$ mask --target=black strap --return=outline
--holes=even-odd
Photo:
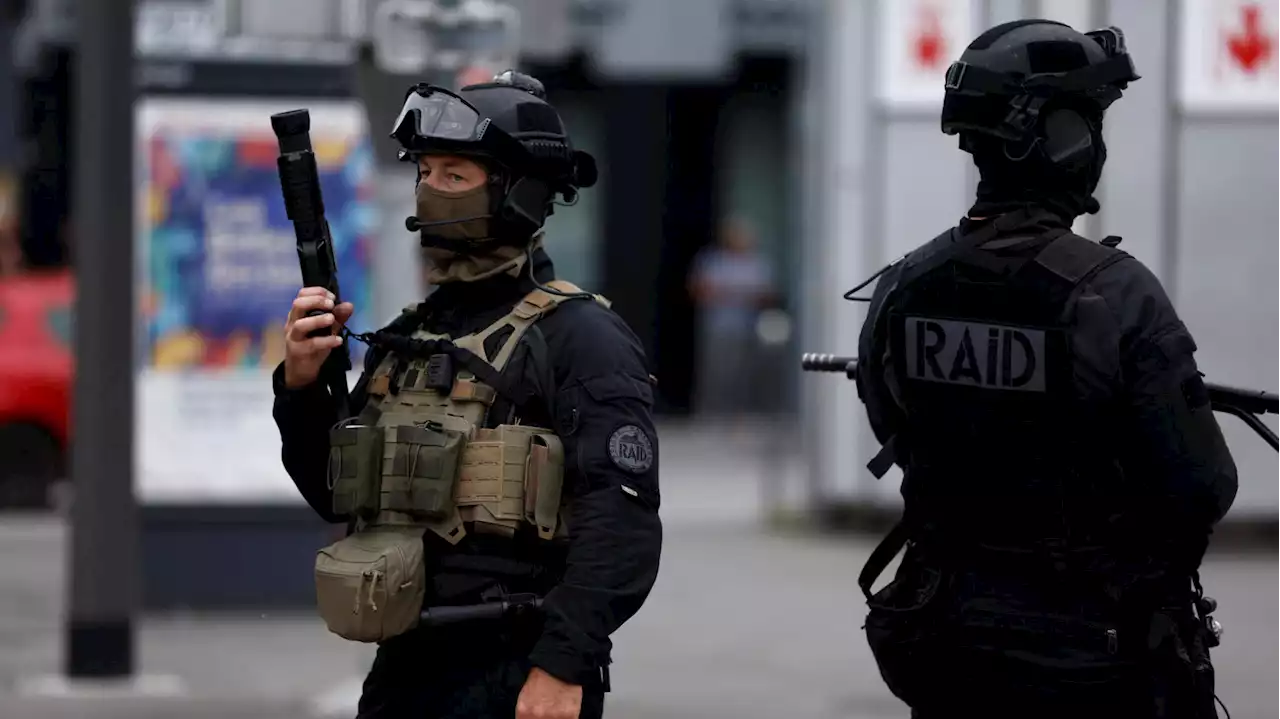
[[[881,479],[892,467],[898,461],[898,447],[900,434],[894,434],[882,445],[881,449],[866,466],[877,480]]]
[[[1058,277],[1075,286],[1095,275],[1104,268],[1129,256],[1124,251],[1098,243],[1070,233],[1064,233],[1047,246],[1034,258],[1034,262]]]
[[[868,600],[872,595],[871,589],[874,583],[903,548],[910,539],[910,526],[903,516],[872,551],[858,576],[858,584],[864,595]]]
[[[1016,274],[1028,263],[1035,260],[1043,253],[1032,255],[1025,253],[1015,255],[1011,257],[996,254],[988,242],[956,255],[955,261],[976,267],[1006,278]],[[1038,242],[1047,242],[1046,247],[1051,246],[1062,236],[1070,232],[1065,228],[1054,228],[1038,234],[1034,239]],[[1027,238],[1016,238],[1013,248],[1025,242]]]
[[[1048,294],[1049,298],[1060,307],[1065,307],[1078,288],[1107,267],[1129,257],[1124,251],[1103,245],[1073,234],[1067,233],[1059,237],[1041,250],[1032,261],[1023,266],[1022,270],[1011,277],[1012,281]]]
[[[921,248],[920,255],[908,256],[907,263],[898,279],[897,287],[904,287],[920,277],[940,267],[962,253],[966,253],[1006,232],[1031,223],[1037,218],[1048,215],[1046,211],[1030,209],[1019,209],[999,216],[969,234],[960,235],[957,228],[952,228]]]

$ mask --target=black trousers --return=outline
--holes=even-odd
[[[535,628],[495,628],[482,625],[459,626],[429,632],[422,630],[382,643],[364,683],[357,719],[514,719],[518,697],[532,666],[527,657],[537,636]],[[584,687],[580,719],[600,719],[603,713],[604,697],[603,687],[597,682]]]

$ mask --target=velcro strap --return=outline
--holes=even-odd
[[[386,374],[379,374],[371,379],[367,387],[367,394],[374,395],[381,397],[385,397],[389,392],[390,386],[390,376]]]
[[[521,301],[513,310],[513,314],[520,319],[527,320],[537,317],[548,307],[556,302],[551,295],[541,290],[535,290],[524,297]]]
[[[906,544],[910,537],[910,532],[908,526],[904,520],[899,520],[889,532],[873,550],[859,574],[858,579],[858,585],[868,600],[872,595],[871,590],[875,582]]]
[[[488,405],[492,405],[497,395],[496,391],[488,385],[471,380],[459,379],[454,384],[450,397],[452,401],[467,402],[478,402]]]
[[[867,465],[868,469],[878,481],[893,467],[897,460],[897,435],[892,435],[880,450]]]

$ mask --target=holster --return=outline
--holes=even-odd
[[[1210,657],[1203,623],[1197,620],[1190,608],[1160,609],[1152,617],[1148,639],[1149,673],[1152,683],[1152,694],[1155,704],[1154,719],[1218,719],[1215,701],[1215,676]]]

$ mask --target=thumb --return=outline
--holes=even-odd
[[[345,324],[350,318],[355,310],[352,304],[344,302],[336,306],[333,311],[335,316],[336,324],[340,326]]]

